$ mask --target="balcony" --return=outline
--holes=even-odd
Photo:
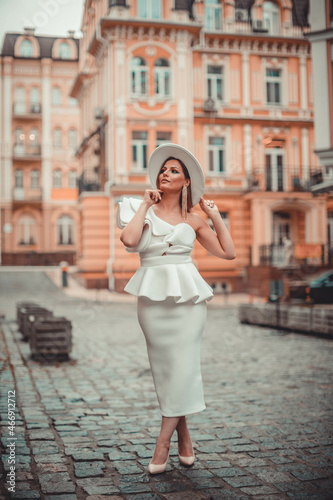
[[[98,174],[89,173],[83,173],[78,179],[78,183],[79,195],[83,192],[97,192],[101,190],[100,182]]]
[[[323,176],[322,169],[315,167],[308,167],[308,175],[303,177],[302,170],[305,167],[289,166],[278,166],[276,167],[270,167],[254,168],[252,172],[247,177],[247,190],[252,191],[289,192],[310,192],[312,187],[313,186],[322,182]]]
[[[40,103],[28,103],[25,101],[15,101],[13,105],[13,116],[28,119],[37,119],[41,117],[42,108]]]
[[[42,188],[40,187],[31,188],[33,187],[26,188],[22,187],[14,187],[12,191],[12,199],[14,203],[19,202],[41,202],[42,200]]]
[[[291,262],[287,261],[286,252],[284,245],[273,244],[260,245],[259,247],[260,265],[265,266],[270,266],[283,268],[285,266],[305,264],[309,265],[331,266],[333,262],[333,250],[331,246],[326,244],[295,244],[292,248],[292,253]]]
[[[34,159],[40,159],[41,157],[41,145],[39,144],[31,144],[19,143],[14,145],[13,152],[13,158],[16,160],[28,160],[30,161]]]

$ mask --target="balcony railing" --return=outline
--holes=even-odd
[[[30,158],[35,157],[37,158],[41,156],[41,145],[39,144],[34,144],[18,143],[20,144],[15,144],[13,150],[13,154],[14,158],[19,159],[32,159]]]
[[[24,101],[15,101],[13,105],[13,112],[15,116],[24,116],[28,115],[29,119],[35,116],[37,117],[41,114],[42,108],[41,109],[41,104],[37,102],[31,102],[31,103]]]
[[[262,36],[282,38],[286,37],[289,38],[304,38],[305,34],[310,32],[310,27],[288,26],[289,27],[282,26],[278,33],[271,30],[265,20],[246,20],[242,21],[230,21],[226,22],[224,21],[220,28],[212,30],[208,26],[205,30],[211,33],[232,33]]]
[[[42,189],[41,187],[31,188],[26,188],[14,187],[12,191],[12,195],[13,201],[41,201],[42,199]]]
[[[78,184],[79,194],[86,191],[93,192],[100,191],[101,189],[100,182],[98,174],[89,173],[83,173],[78,179]]]
[[[301,249],[296,249],[297,245],[292,247],[290,259],[288,258],[285,246],[272,243],[273,244],[259,245],[259,251],[260,265],[279,267],[283,267],[292,264],[298,264],[306,262],[305,263],[325,266],[333,264],[333,248],[329,245],[322,244],[314,245],[309,244],[299,245]],[[303,255],[302,258],[299,256],[300,250],[302,250]]]
[[[279,166],[277,167],[270,167],[254,168],[252,172],[247,177],[247,186],[248,190],[253,191],[294,192],[301,191],[310,191],[311,187],[323,181],[323,172],[321,168],[313,167],[308,167],[306,176],[303,176],[302,171],[305,167],[289,166]]]

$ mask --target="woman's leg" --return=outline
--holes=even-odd
[[[187,417],[183,416],[179,418],[179,420],[178,424],[176,428],[178,436],[178,444],[179,454],[182,456],[186,457],[193,456],[194,454],[191,439],[187,425],[186,418]]]
[[[162,464],[166,461],[168,454],[170,446],[170,441],[173,433],[176,428],[181,417],[166,417],[162,416],[162,421],[160,433],[157,441],[153,457],[151,462],[154,464]]]

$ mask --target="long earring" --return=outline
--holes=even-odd
[[[182,217],[183,219],[187,219],[187,187],[185,184],[182,189]]]

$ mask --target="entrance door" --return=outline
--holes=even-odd
[[[283,243],[283,239],[285,236],[291,239],[291,225],[290,214],[281,211],[273,213],[272,247],[272,265],[277,267],[285,265],[286,260],[286,252],[285,247]]]

